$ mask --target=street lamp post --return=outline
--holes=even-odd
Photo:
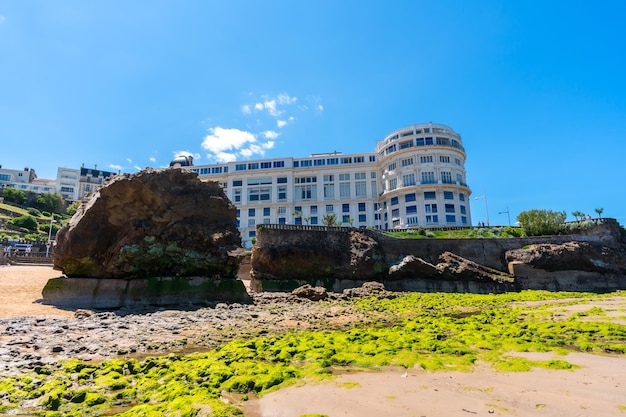
[[[502,211],[498,213],[501,214],[502,214],[506,213],[507,215],[508,221],[508,225],[511,226],[510,215],[510,214],[508,206],[506,211]]]
[[[475,197],[475,201],[476,200],[483,198],[484,198],[485,202],[486,216],[486,222],[487,226],[490,226],[488,207],[487,197],[486,190],[483,195]]]
[[[48,240],[46,244],[46,257],[48,257],[51,244],[51,238],[52,226],[55,221],[52,213],[51,215],[51,219],[49,229]]]

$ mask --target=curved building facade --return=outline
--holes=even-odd
[[[467,226],[471,224],[469,201],[471,190],[467,187],[465,165],[466,155],[460,136],[449,127],[441,124],[428,123],[408,126],[394,131],[383,140],[377,143],[378,162],[380,166],[380,179],[382,190],[381,198],[384,228],[396,228],[456,226]]]
[[[307,157],[289,157],[196,166],[191,164],[185,168],[197,172],[201,179],[217,181],[237,208],[237,219],[242,238],[247,245],[254,238],[257,224],[301,224],[322,225],[327,214],[334,216],[341,225],[363,228],[391,229],[408,228],[460,227],[471,225],[469,198],[471,191],[466,183],[465,161],[466,155],[460,136],[448,126],[425,122],[398,129],[376,143],[375,152],[345,154],[336,152],[311,155]]]

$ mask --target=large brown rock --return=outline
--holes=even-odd
[[[227,198],[217,183],[200,181],[195,173],[177,168],[157,170],[148,169],[132,175],[127,174],[115,177],[97,192],[87,197],[69,223],[59,231],[53,248],[54,266],[70,277],[113,278],[186,277],[201,276],[208,277],[235,278],[239,266],[241,250],[241,239],[236,224],[236,208]]]

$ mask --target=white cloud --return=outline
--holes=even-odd
[[[128,158],[126,158],[126,160],[128,163],[132,163],[132,159]]]
[[[277,127],[280,128],[281,128],[287,125],[288,122],[284,120],[277,120]]]
[[[249,105],[243,105],[241,108],[242,112],[245,114],[249,114],[251,113],[251,109]]]
[[[150,157],[149,160],[150,162],[154,163],[156,162],[156,158],[154,157]]]
[[[253,143],[257,140],[252,133],[234,128],[228,129],[217,127],[209,129],[209,135],[205,136],[205,137],[201,145],[203,149],[207,150],[214,154],[218,154],[221,152],[240,148],[249,143]]]
[[[137,171],[141,171],[142,169],[140,166],[136,165],[134,167]]]
[[[236,161],[236,154],[232,153],[221,152],[215,155],[208,155],[206,156],[210,158],[213,157],[217,162],[222,163],[226,163]]]
[[[255,110],[259,111],[263,110],[264,106],[263,107],[263,103],[256,103],[254,107],[255,109]]]
[[[283,94],[279,94],[278,97],[277,97],[280,104],[292,104],[296,102],[297,101],[297,97],[291,97],[287,94],[285,93],[281,93]]]
[[[322,105],[318,105],[317,108],[317,110],[321,112],[322,111],[324,110],[324,106]]]
[[[123,169],[123,167],[119,165],[111,164],[110,163],[109,168],[119,171],[122,171]]]
[[[219,162],[231,162],[236,160],[238,155],[244,158],[249,158],[254,155],[264,155],[265,151],[274,147],[274,141],[258,142],[256,137],[253,133],[233,128],[214,127],[209,129],[209,133],[204,139],[201,145],[203,149],[209,151],[208,158],[213,159]],[[279,135],[275,132],[267,131],[259,135],[265,139],[273,139]]]
[[[266,132],[262,132],[263,137],[267,139],[275,139],[280,135],[276,132],[274,131],[264,131]]]

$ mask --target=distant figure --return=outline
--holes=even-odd
[[[8,246],[4,248],[4,257],[10,257],[11,253],[11,246]]]
[[[27,246],[25,250],[25,256],[28,257],[30,255],[31,251],[31,246]]]

